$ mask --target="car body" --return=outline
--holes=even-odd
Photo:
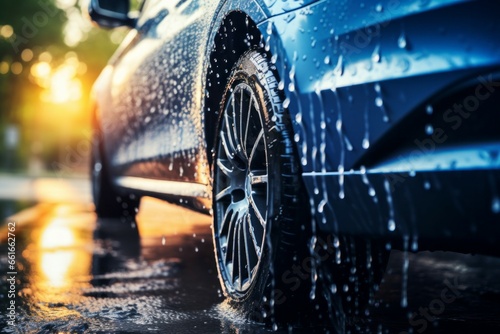
[[[432,0],[385,1],[309,0],[299,1],[255,0],[241,1],[147,0],[136,19],[128,20],[133,28],[94,85],[95,126],[101,129],[112,186],[120,192],[161,197],[207,213],[212,213],[213,170],[222,98],[235,64],[248,50],[259,49],[269,56],[269,62],[275,66],[280,90],[284,95],[283,105],[291,119],[291,133],[300,167],[300,178],[307,195],[306,206],[318,231],[400,241],[406,249],[444,249],[496,253],[500,226],[500,138],[498,109],[500,82],[500,27],[497,23],[500,5],[494,1]]]

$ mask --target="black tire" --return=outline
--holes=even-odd
[[[295,299],[303,300],[308,282],[303,284],[302,289],[291,292],[281,278],[283,273],[291,268],[297,260],[307,254],[308,233],[304,233],[303,227],[310,224],[307,205],[301,206],[302,189],[299,164],[292,140],[291,122],[283,106],[283,94],[278,89],[278,82],[275,68],[268,60],[265,54],[257,51],[250,51],[243,55],[235,66],[223,96],[218,127],[213,169],[214,189],[213,199],[214,221],[213,231],[217,265],[222,287],[232,306],[253,320],[265,322],[273,322],[296,316]]]
[[[104,153],[105,152],[102,138],[102,134],[99,129],[95,129],[92,142],[91,166],[90,167],[92,192],[96,215],[101,218],[125,218],[130,220],[134,219],[139,206],[140,200],[136,195],[132,194],[125,195],[117,192],[111,181],[108,163]]]

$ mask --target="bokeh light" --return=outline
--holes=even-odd
[[[8,25],[2,25],[4,26],[0,26],[0,36],[1,36],[6,39],[8,39],[13,36],[14,32],[12,26]]]

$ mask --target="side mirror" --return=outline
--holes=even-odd
[[[135,23],[136,18],[130,16],[130,0],[91,0],[89,5],[88,12],[91,20],[100,26],[107,28],[114,28],[122,26],[126,26],[133,27]]]

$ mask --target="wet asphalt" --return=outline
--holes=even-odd
[[[273,332],[258,324],[246,322],[225,303],[220,288],[214,261],[209,217],[154,199],[144,199],[136,222],[98,219],[92,211],[93,207],[85,202],[14,200],[0,200],[0,212],[2,220],[0,241],[0,333],[262,333]],[[378,294],[379,305],[370,309],[369,315],[350,328],[349,332],[410,333],[500,333],[500,259],[492,257],[441,252],[426,252],[406,253],[392,251],[388,267]],[[15,222],[16,274],[15,299],[9,297],[10,279],[8,257],[8,222]],[[15,326],[10,326],[8,309],[11,300],[15,300]],[[402,274],[405,255],[409,261],[407,281]],[[407,295],[408,307],[400,307],[404,290]],[[285,333],[291,330],[284,328],[277,331]],[[307,329],[290,331],[308,333]]]

